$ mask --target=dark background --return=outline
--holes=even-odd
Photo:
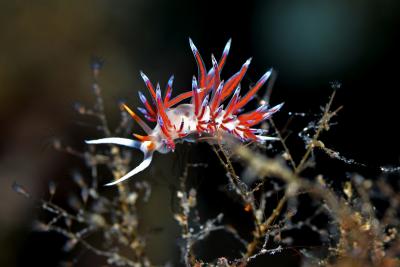
[[[290,112],[305,112],[310,119],[320,111],[319,107],[325,104],[331,92],[330,81],[340,82],[336,103],[345,107],[337,119],[338,123],[327,136],[326,145],[370,167],[357,170],[367,176],[375,177],[377,166],[399,166],[399,106],[398,102],[399,78],[399,42],[396,38],[399,33],[399,2],[394,0],[376,1],[260,1],[235,2],[231,1],[0,1],[0,118],[2,129],[0,133],[0,266],[30,266],[39,264],[53,266],[59,258],[68,258],[61,251],[63,239],[51,234],[39,235],[30,233],[31,222],[38,212],[29,201],[23,199],[11,190],[13,180],[23,184],[37,197],[41,197],[47,189],[48,180],[62,181],[69,178],[72,169],[76,167],[76,161],[51,149],[51,140],[55,137],[78,149],[83,149],[82,140],[102,136],[88,123],[81,123],[73,108],[75,101],[90,103],[94,100],[90,90],[91,77],[89,62],[91,56],[98,55],[107,60],[101,78],[106,108],[112,125],[117,125],[119,117],[118,101],[124,99],[133,107],[138,106],[137,90],[145,90],[138,71],[142,70],[153,80],[165,84],[170,74],[175,74],[175,92],[187,90],[196,69],[188,43],[188,36],[192,38],[209,67],[211,52],[219,57],[227,40],[232,37],[232,48],[223,74],[225,78],[237,71],[248,57],[253,56],[251,67],[244,81],[245,85],[253,83],[271,66],[279,72],[271,100],[274,103],[286,102],[284,109],[276,118],[278,126],[282,127]],[[185,158],[207,161],[213,154],[207,145],[179,147],[176,154],[157,156],[151,170],[139,177],[148,178],[153,185],[154,197],[142,209],[144,229],[162,229],[148,235],[150,257],[160,264],[169,260],[176,263],[179,258],[176,242],[179,230],[170,214],[171,185],[176,184],[177,175],[181,173]],[[215,171],[199,171],[194,175],[204,196],[199,206],[206,218],[226,211],[227,221],[246,229],[246,221],[235,221],[235,211],[228,200],[215,202],[216,195],[223,194],[213,187],[226,182],[221,169],[215,163]],[[233,250],[223,244],[216,249],[201,252],[204,259],[227,255]],[[85,266],[97,266],[93,261]]]

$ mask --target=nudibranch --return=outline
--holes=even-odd
[[[174,75],[170,78],[167,84],[164,98],[162,95],[159,83],[155,87],[145,74],[141,72],[142,77],[151,96],[150,102],[144,94],[139,91],[139,97],[144,106],[138,109],[148,121],[157,123],[153,130],[132,110],[125,104],[121,105],[143,129],[146,135],[132,134],[138,140],[116,137],[112,137],[95,140],[86,141],[87,144],[112,144],[130,147],[141,150],[144,155],[143,161],[135,168],[120,178],[105,185],[114,185],[123,181],[146,169],[151,164],[153,152],[167,153],[174,150],[176,143],[185,141],[190,142],[201,140],[207,140],[228,134],[244,142],[252,141],[259,142],[264,142],[268,140],[276,140],[276,138],[264,135],[265,130],[252,127],[269,118],[282,107],[283,103],[270,108],[266,101],[262,101],[257,109],[246,113],[242,113],[243,108],[269,79],[273,70],[268,70],[244,96],[240,96],[240,83],[249,67],[252,58],[247,60],[237,72],[225,82],[221,79],[220,75],[226,61],[230,49],[231,39],[227,42],[219,62],[212,56],[212,68],[207,72],[205,64],[198,50],[190,38],[189,40],[191,49],[197,63],[198,75],[193,77],[191,91],[185,92],[171,99]],[[184,100],[190,98],[190,103],[180,103]],[[206,136],[212,138],[202,138]]]

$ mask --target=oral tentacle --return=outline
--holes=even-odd
[[[105,186],[112,186],[124,181],[130,178],[135,175],[144,170],[151,164],[153,153],[152,151],[148,151],[144,152],[144,158],[142,162],[136,167],[132,170],[120,178],[115,181],[105,184]]]
[[[125,138],[113,137],[108,137],[110,138],[105,138],[93,140],[86,140],[85,143],[88,144],[111,144],[124,146],[134,148],[141,150],[141,147],[142,143],[138,141]]]
[[[124,146],[138,149],[142,151],[144,155],[144,159],[139,165],[129,172],[120,178],[115,181],[105,184],[105,186],[111,186],[119,183],[130,178],[140,172],[147,168],[150,164],[152,160],[152,156],[154,151],[153,149],[148,149],[142,142],[125,138],[111,137],[109,138],[105,138],[94,140],[88,140],[84,142],[87,144],[111,144]]]

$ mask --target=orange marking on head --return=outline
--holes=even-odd
[[[154,150],[156,146],[154,142],[150,142],[147,146],[147,150],[150,151]]]

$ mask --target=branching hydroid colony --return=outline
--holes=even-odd
[[[241,113],[245,106],[268,80],[272,73],[272,69],[268,70],[244,96],[240,96],[241,82],[251,62],[251,57],[242,65],[241,69],[225,82],[221,79],[220,75],[226,61],[230,49],[231,39],[227,42],[219,63],[212,55],[212,67],[208,72],[200,54],[190,38],[189,40],[191,49],[194,55],[198,68],[198,77],[192,77],[192,90],[181,94],[171,100],[174,75],[169,79],[164,98],[162,96],[159,84],[155,87],[145,74],[141,72],[142,77],[151,95],[151,102],[139,90],[139,96],[145,108],[137,108],[148,121],[157,123],[153,130],[125,104],[121,105],[141,127],[147,135],[134,134],[137,140],[115,137],[86,141],[89,144],[114,144],[139,149],[144,153],[144,159],[138,166],[117,180],[106,185],[113,185],[123,181],[142,171],[150,165],[154,150],[164,154],[175,150],[175,143],[186,141],[190,142],[197,141],[202,137],[206,136],[208,142],[212,143],[227,133],[244,142],[248,141],[263,142],[277,138],[263,135],[265,130],[252,127],[269,118],[282,107],[282,103],[270,108],[265,100],[256,110],[245,113]],[[190,103],[180,103],[187,98],[191,99]],[[230,97],[230,101],[225,101]]]

